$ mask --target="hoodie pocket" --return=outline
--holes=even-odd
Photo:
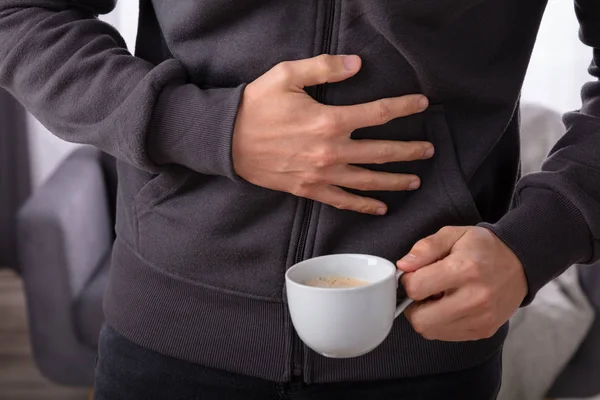
[[[134,201],[136,205],[136,213],[138,218],[149,212],[151,212],[153,208],[161,203],[185,184],[186,180],[190,177],[191,171],[184,167],[176,165],[168,165],[165,170],[158,174],[151,175],[149,179],[141,188],[135,196]]]
[[[425,121],[425,130],[427,140],[433,143],[436,148],[436,154],[433,159],[434,167],[434,175],[439,181],[442,190],[446,195],[453,206],[457,216],[459,216],[466,225],[474,225],[482,221],[482,219],[466,181],[458,160],[457,153],[451,133],[446,119],[444,110],[441,105],[433,105],[427,112],[427,117]]]
[[[175,165],[155,176],[147,175],[135,197],[136,208],[134,225],[139,257],[160,272],[208,289],[271,300],[280,300],[288,254],[290,235],[294,223],[297,199],[288,194],[270,190],[242,181],[233,181],[222,176],[206,175]]]

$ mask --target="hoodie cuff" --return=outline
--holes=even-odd
[[[224,176],[236,181],[241,179],[234,171],[232,156],[232,138],[238,110],[245,87],[245,84],[235,88],[201,89],[192,83],[167,87],[162,91],[157,101],[148,127],[147,146],[148,153],[153,162],[159,165],[170,164],[179,164],[203,174]]]
[[[549,282],[561,274],[572,265],[589,259],[591,255],[590,233],[587,225],[582,215],[574,205],[557,193],[547,189],[529,187],[522,190],[516,206],[495,224],[483,223],[478,225],[490,230],[512,250],[521,262],[527,279],[528,287],[528,293],[521,306],[530,304],[539,290]]]

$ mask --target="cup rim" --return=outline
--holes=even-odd
[[[394,277],[397,269],[393,262],[384,258],[377,256],[361,253],[342,253],[340,254],[332,254],[319,256],[307,259],[295,264],[286,271],[285,276],[286,283],[309,290],[322,291],[326,291],[338,293],[344,293],[365,290],[367,290],[385,281],[391,277]],[[300,283],[290,278],[289,274],[294,270],[299,268],[304,264],[325,258],[330,258],[341,257],[343,256],[353,256],[368,257],[376,259],[384,264],[390,266],[390,273],[389,275],[374,281],[370,281],[368,285],[344,288],[329,288],[310,286],[303,283]]]

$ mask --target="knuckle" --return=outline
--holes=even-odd
[[[320,174],[316,171],[306,171],[301,174],[302,180],[304,182],[305,186],[311,186],[322,182],[323,178],[321,174]]]
[[[425,323],[423,323],[420,319],[412,317],[414,318],[411,320],[411,324],[415,332],[422,336],[424,339],[429,340],[433,340],[435,339],[434,334]]]
[[[336,208],[340,210],[349,210],[350,208],[349,204],[345,202],[341,202],[339,201],[333,204],[332,205]]]
[[[492,291],[486,288],[480,291],[472,300],[473,308],[480,310],[487,310],[491,308],[492,298]]]
[[[341,124],[339,117],[333,113],[323,113],[318,119],[316,124],[316,128],[317,132],[326,135],[324,136],[329,136],[336,133],[340,130]]]
[[[292,194],[298,197],[308,197],[310,196],[312,192],[311,187],[312,186],[303,181],[299,181],[299,182],[295,184],[290,192]]]
[[[399,176],[395,179],[394,186],[396,190],[410,190],[410,186],[413,181],[404,177]]]
[[[382,147],[378,149],[376,157],[375,163],[379,164],[383,164],[389,162],[392,157],[392,148],[389,146],[382,146]]]
[[[346,210],[353,211],[361,213],[369,213],[371,212],[371,208],[367,205],[355,204],[351,201],[349,200],[341,200],[332,205],[336,208],[340,210]]]
[[[419,295],[418,297],[419,290],[419,286],[415,279],[406,279],[404,282],[404,289],[408,297],[414,300],[419,300]]]
[[[388,103],[385,99],[381,99],[375,103],[375,109],[377,121],[381,124],[384,124],[388,122],[392,119],[392,111]]]
[[[322,146],[314,152],[313,157],[313,165],[319,168],[323,168],[335,164],[337,161],[337,156],[336,152],[334,148],[330,146]]]
[[[404,147],[404,151],[406,154],[406,158],[411,160],[418,159],[422,158],[424,151],[421,145],[410,144]]]
[[[331,68],[331,66],[332,56],[331,56],[327,54],[322,54],[315,57],[315,62],[320,71],[324,73],[328,73]]]
[[[440,229],[439,229],[438,233],[445,236],[446,235],[448,235],[453,234],[456,229],[456,227],[452,226],[445,226]]]
[[[369,205],[364,205],[359,207],[359,212],[362,213],[367,214],[371,214],[375,212],[376,210],[377,209]]]
[[[400,106],[403,115],[411,115],[416,113],[420,111],[419,102],[417,98],[413,96],[406,96],[401,103]]]
[[[447,263],[447,267],[446,267],[449,273],[453,276],[458,276],[462,274],[462,269],[461,264],[458,263],[454,260],[449,260]]]
[[[427,330],[425,326],[419,318],[413,315],[410,321],[411,324],[414,330],[414,331],[423,336],[427,335],[428,334]]]
[[[273,68],[273,71],[280,82],[286,82],[290,81],[293,75],[293,68],[291,62],[287,61],[285,61],[278,64]]]
[[[416,243],[414,247],[414,250],[419,253],[424,254],[428,253],[434,250],[434,245],[433,241],[429,238],[425,238]]]
[[[358,181],[356,185],[356,189],[363,191],[366,191],[374,188],[374,182],[375,184],[374,178],[366,176],[368,177],[361,177],[359,181]],[[365,205],[364,205],[363,207],[369,207]]]
[[[475,260],[469,259],[462,262],[462,272],[469,280],[474,281],[479,281],[482,276],[482,270],[479,262]]]
[[[364,214],[371,214],[373,213],[373,209],[371,207],[367,206],[360,206],[355,210],[359,213]]]
[[[494,294],[492,290],[487,288],[482,291],[481,297],[482,297],[481,301],[483,302],[484,308],[489,309],[491,309],[494,298]]]

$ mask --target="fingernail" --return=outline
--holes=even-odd
[[[344,57],[344,63],[346,70],[350,71],[354,71],[358,69],[360,65],[360,59],[358,56],[354,55],[349,55]]]
[[[384,215],[387,213],[387,209],[385,208],[380,208],[376,210],[376,214],[379,215],[383,216]]]
[[[410,181],[408,188],[411,190],[415,190],[419,188],[420,186],[420,180],[415,180],[411,182]]]
[[[435,151],[434,147],[428,147],[425,151],[423,157],[425,159],[431,158],[434,155]]]
[[[428,108],[429,104],[428,98],[424,96],[419,99],[418,104],[420,110],[424,110]]]
[[[409,264],[413,263],[416,259],[415,255],[408,253],[410,254],[405,255],[403,258],[398,261],[398,264]]]

